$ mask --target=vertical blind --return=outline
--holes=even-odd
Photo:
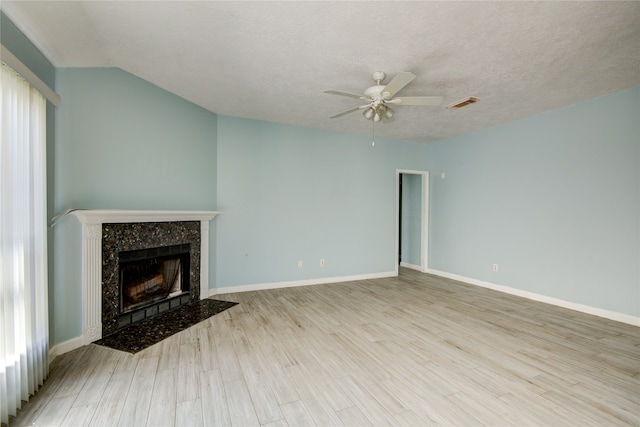
[[[7,423],[10,415],[16,415],[22,401],[26,401],[42,384],[48,373],[47,235],[46,204],[46,104],[44,96],[23,79],[12,69],[3,63],[1,67],[0,104],[0,256],[0,422]]]

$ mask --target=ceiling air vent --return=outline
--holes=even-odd
[[[446,108],[453,109],[459,109],[474,103],[478,102],[479,100],[478,98],[470,96],[462,99],[454,103],[447,106]]]

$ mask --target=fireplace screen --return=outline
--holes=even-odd
[[[189,244],[124,252],[119,253],[120,277],[120,313],[125,313],[164,300],[176,297],[189,292],[189,267],[190,263]]]

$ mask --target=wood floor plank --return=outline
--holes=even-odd
[[[275,394],[267,381],[268,377],[265,373],[245,335],[243,330],[237,330],[233,337],[233,341],[239,363],[253,403],[255,411],[261,424],[269,423],[282,418],[283,416]]]
[[[72,375],[67,375],[62,383],[58,388],[55,397],[63,397],[72,395],[76,395],[81,391],[89,377],[89,372],[93,369],[94,365],[80,363],[75,368]],[[104,358],[108,356],[109,350],[99,346],[89,346],[87,349],[87,357],[91,357],[97,360],[96,364],[101,364]]]
[[[256,411],[252,403],[250,394],[244,379],[237,379],[224,382],[225,393],[229,410],[229,414],[232,426],[239,427],[259,426],[260,424]]]
[[[338,415],[343,423],[347,427],[365,427],[369,426],[373,427],[373,425],[370,421],[358,407],[352,406],[338,411]]]
[[[342,425],[351,426],[382,425],[571,426],[640,426],[640,328],[411,270],[402,269],[399,277],[228,294],[217,297],[240,304],[134,355],[91,344],[52,360],[49,379],[10,423],[10,427],[57,425],[132,425],[141,426],[176,425],[255,426]]]
[[[196,343],[192,340],[188,340],[181,344],[179,350],[179,357],[177,371],[177,389],[176,398],[177,402],[191,401],[200,397],[199,375],[198,374],[199,363],[196,354]]]
[[[601,388],[595,387],[589,384],[578,383],[570,388],[571,395],[581,398],[584,402],[589,404],[595,409],[599,410],[604,413],[614,417],[625,423],[632,425],[640,425],[640,405],[637,401],[633,402],[625,398],[607,392]]]
[[[423,419],[427,425],[475,425],[481,422],[462,409],[456,406],[451,404],[447,398],[450,394],[445,395],[438,393],[436,386],[432,388],[429,382],[424,380],[420,381],[412,376],[399,375],[397,379],[385,381],[383,385],[395,398],[399,400]]]
[[[164,340],[161,343],[155,344],[160,346],[160,357],[158,367],[158,371],[169,369],[174,369],[178,366],[179,360],[180,340],[179,333]]]
[[[187,401],[179,402],[176,407],[176,412],[175,427],[203,427],[204,425],[202,407],[202,402],[200,398]]]
[[[150,409],[152,391],[154,387],[155,380],[159,358],[157,357],[149,357],[140,359],[135,370],[130,388],[129,388],[119,421],[119,425],[124,427],[129,426],[145,425]]]
[[[203,417],[203,422],[205,426],[227,426],[231,425],[230,417],[222,377],[219,370],[215,369],[216,370],[204,371],[200,373],[201,398]]]
[[[117,365],[103,393],[90,424],[93,427],[103,426],[108,427],[118,425],[123,406],[134,376],[135,369],[137,365],[137,359],[128,355],[123,355],[119,360]]]
[[[244,378],[243,372],[238,360],[237,354],[231,338],[231,334],[234,330],[233,326],[232,326],[227,323],[220,328],[219,335],[216,348],[217,352],[217,356],[220,366],[220,371],[223,377],[224,381],[231,381]]]
[[[173,427],[175,422],[176,408],[176,375],[174,369],[166,369],[157,372],[154,384],[151,398],[154,405],[149,411],[146,425],[159,427],[164,426]]]
[[[309,427],[318,425],[314,420],[307,410],[303,402],[299,401],[290,402],[281,406],[282,410],[287,421],[288,425],[293,426],[310,426]]]
[[[514,394],[510,393],[499,398],[512,409],[505,415],[510,422],[532,425],[577,425],[586,426],[611,425],[612,418],[608,419],[603,425],[604,419],[596,415],[592,410],[588,418],[583,415],[569,411],[561,402],[563,402],[562,397],[567,397],[566,393],[557,393],[555,390],[544,394],[553,394],[561,399],[546,399],[542,396]]]
[[[267,424],[265,424],[261,427],[296,427],[294,426],[290,426],[284,418],[283,418]]]
[[[398,425],[405,426],[423,426],[428,425],[427,421],[423,418],[413,411],[406,411],[399,414],[395,414],[394,417],[398,422]]]
[[[254,348],[255,354],[257,361],[260,365],[273,392],[277,403],[281,405],[287,403],[299,400],[299,396],[295,388],[288,378],[284,367],[279,363],[277,363],[278,357],[276,356],[277,350],[270,344],[265,344]]]
[[[84,426],[89,425],[97,408],[97,404],[89,404],[91,405],[79,406],[74,406],[70,408],[66,416],[62,422],[60,426]]]
[[[90,405],[99,403],[106,388],[118,364],[119,359],[124,356],[117,352],[109,352],[111,357],[102,360],[93,364],[93,369],[89,374],[87,379],[73,404],[74,407]]]
[[[320,381],[298,366],[287,367],[286,375],[295,386],[295,390],[300,397],[300,401],[304,402],[307,411],[313,419],[316,424],[320,426],[340,426],[343,424],[327,398],[327,389],[323,386],[324,382]],[[292,419],[288,416],[286,416],[288,422],[292,425]],[[344,393],[346,402],[351,402]]]
[[[215,330],[213,327],[209,326],[198,329],[197,359],[198,357],[199,370],[204,371],[208,371],[219,368],[218,356],[216,347]]]
[[[384,408],[372,395],[352,378],[345,378],[340,381],[344,388],[348,393],[350,398],[355,404],[374,425],[397,425],[397,420],[388,412]]]
[[[49,403],[37,417],[33,425],[47,427],[53,427],[62,426],[62,424],[72,406],[76,396],[74,395],[67,395],[65,396],[53,398]]]
[[[503,414],[508,413],[509,409],[507,405],[503,404],[498,398],[492,399],[485,398],[478,400],[474,391],[467,392],[459,392],[446,397],[451,402],[472,416],[479,421],[481,420],[484,425],[495,426],[508,425],[507,420]]]

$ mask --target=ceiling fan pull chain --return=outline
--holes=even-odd
[[[372,147],[375,146],[375,123],[372,119]]]

